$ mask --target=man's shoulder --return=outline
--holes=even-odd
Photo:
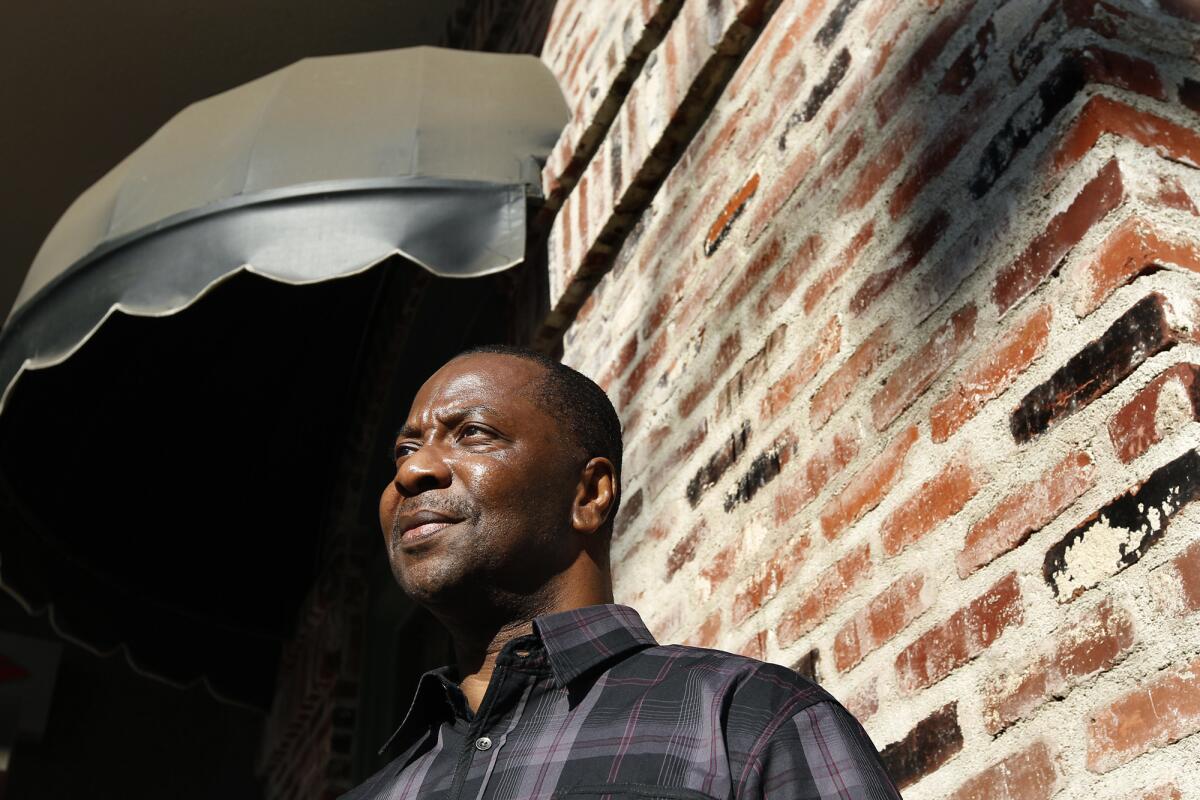
[[[818,684],[786,666],[724,651],[678,644],[649,646],[621,664],[618,671],[651,672],[669,680],[671,675],[685,674],[687,680],[697,686],[732,694],[741,703],[748,703],[797,712],[810,705],[825,701],[838,702]]]

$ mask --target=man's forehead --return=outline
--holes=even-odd
[[[544,377],[544,368],[535,362],[510,355],[485,353],[465,355],[451,360],[430,377],[417,393],[412,406],[411,416],[448,406],[463,407],[485,406],[500,409],[516,406],[524,408],[530,406],[529,387]]]

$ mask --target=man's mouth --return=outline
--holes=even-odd
[[[431,511],[420,511],[414,513],[401,515],[396,518],[393,530],[399,534],[398,540],[402,545],[414,544],[432,538],[442,531],[456,524],[462,520]]]

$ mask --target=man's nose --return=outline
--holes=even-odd
[[[397,491],[403,496],[414,496],[423,492],[448,487],[451,482],[451,471],[440,449],[435,445],[426,445],[406,457],[398,467],[394,481]]]

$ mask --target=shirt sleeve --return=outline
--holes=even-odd
[[[771,734],[755,758],[753,776],[738,794],[739,798],[771,800],[898,800],[900,795],[887,774],[872,742],[859,723],[837,703],[826,700],[805,707],[783,721]]]

